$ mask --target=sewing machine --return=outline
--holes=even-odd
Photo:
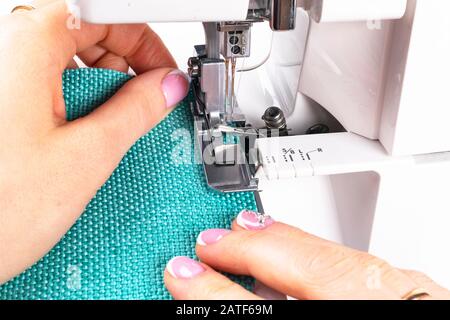
[[[450,100],[447,77],[450,72],[450,21],[447,16],[450,6],[447,0],[222,0],[113,0],[72,0],[72,8],[84,20],[100,23],[178,22],[166,33],[168,25],[155,25],[179,61],[188,62],[196,102],[192,104],[197,147],[209,186],[221,192],[258,192],[262,209],[276,218],[318,235],[382,257],[399,267],[424,271],[450,288],[450,254],[447,245],[450,241],[450,204],[448,200],[450,189]],[[179,22],[202,22],[206,40],[195,44],[195,55],[177,57],[180,38],[193,40],[203,36],[199,23],[187,33]]]

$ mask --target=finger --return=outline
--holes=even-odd
[[[450,291],[440,286],[430,278],[426,275],[420,272],[409,270],[402,270],[405,274],[412,278],[419,286],[427,291],[430,295],[429,299],[444,300],[450,300]]]
[[[116,55],[108,51],[99,45],[96,45],[82,52],[78,53],[77,55],[84,64],[89,67],[109,69],[115,70],[121,72],[127,73],[129,69],[129,65],[125,58]]]
[[[262,224],[257,223],[256,214],[252,213],[245,214],[241,213],[236,220],[243,229],[234,225],[234,231],[217,241],[198,241],[197,254],[202,261],[216,269],[237,274],[251,275],[270,287],[294,297],[302,299],[352,299],[356,298],[367,299],[399,299],[408,293],[417,288],[417,284],[408,277],[383,261],[367,254],[315,237],[300,230],[268,219]],[[198,239],[205,238],[204,232]],[[208,235],[213,240],[214,236]],[[250,228],[254,230],[244,230]]]
[[[81,134],[83,130],[87,130],[87,137],[92,136],[92,130],[96,130],[97,141],[110,150],[126,152],[137,140],[160,122],[171,112],[173,107],[181,101],[187,95],[189,88],[189,82],[186,75],[180,71],[164,68],[160,68],[146,73],[134,78],[127,83],[110,99],[103,105],[88,116],[68,124],[66,131],[75,130]]]
[[[89,115],[54,129],[52,137],[51,150],[65,156],[56,158],[64,158],[67,162],[66,167],[76,168],[68,171],[72,172],[64,177],[64,184],[75,188],[87,179],[91,181],[91,189],[81,190],[79,196],[92,197],[95,193],[111,175],[126,153],[138,139],[164,119],[177,103],[181,101],[187,93],[189,88],[189,83],[184,74],[178,71],[163,68],[151,71],[134,78],[127,83],[109,100]]]
[[[124,57],[130,66],[138,75],[147,71],[157,68],[177,68],[177,64],[159,36],[146,24],[142,25],[117,25],[110,27],[107,37],[98,44],[118,56]]]
[[[50,3],[57,1],[55,0],[35,0],[33,1],[32,2],[32,7],[37,8],[41,8],[46,5]],[[76,69],[79,67],[77,63],[73,58],[68,64],[67,67],[67,69]]]
[[[111,54],[107,54],[107,50],[104,49],[98,46],[94,46],[88,49],[81,53],[77,55],[87,66],[92,67],[111,69],[116,70],[122,72],[128,72],[128,64],[122,57],[118,57],[115,60],[115,55]],[[36,0],[31,3],[34,8],[41,8],[46,5],[47,5],[58,0]],[[88,52],[88,56],[96,55],[100,48],[101,52],[98,56],[96,56],[94,62],[89,62],[89,59],[83,57],[84,52],[88,51],[93,51],[91,55]],[[67,69],[76,69],[79,67],[76,61],[72,59],[67,66]],[[105,56],[104,60],[100,59]],[[98,49],[96,50],[89,50],[91,49]]]
[[[97,44],[118,56],[125,57],[133,69],[139,74],[158,67],[166,67],[175,68],[176,64],[173,58],[164,45],[160,38],[145,24],[121,25],[95,25],[76,20],[74,16],[70,14],[65,2],[61,0],[56,0],[28,13],[36,23],[35,27],[48,36],[39,38],[43,45],[53,49],[53,55],[60,71],[64,70],[67,65],[77,52],[81,52]]]
[[[91,67],[95,65],[104,55],[108,53],[108,50],[98,45],[95,45],[83,51],[78,53],[77,55],[87,66]]]
[[[94,45],[99,44],[112,53],[125,58],[129,64],[138,74],[161,67],[175,68],[175,62],[157,35],[152,32],[147,25],[115,25],[111,26],[82,23],[80,29],[68,27],[71,16],[67,12],[67,8],[64,1],[56,0],[33,11],[8,16],[4,22],[8,31],[0,34],[6,40],[1,42],[0,55],[0,62],[2,70],[12,76],[6,84],[1,83],[4,89],[12,93],[7,97],[0,97],[2,105],[8,105],[10,101],[3,101],[8,98],[14,101],[17,108],[10,111],[10,119],[15,118],[28,122],[39,119],[39,129],[44,135],[48,129],[63,124],[65,117],[65,109],[62,94],[62,82],[61,75],[63,71],[71,62],[76,53],[84,51]],[[27,69],[27,81],[23,81],[23,73],[17,72],[18,68]],[[43,108],[53,108],[52,112],[42,112]],[[16,83],[21,83],[20,89]],[[27,95],[22,94],[27,91]]]
[[[69,69],[78,69],[79,67],[77,63],[73,58],[69,63],[66,68]],[[65,114],[60,111],[58,113],[59,114]]]
[[[136,28],[136,25],[117,25],[110,29],[109,37],[102,41],[98,44],[83,51],[78,53],[78,55],[86,65],[96,67],[99,65],[109,68],[117,66],[118,60],[111,67],[100,60],[106,55],[110,55],[122,60],[121,65],[127,64],[138,74],[151,70],[158,67],[166,67],[175,68],[176,64],[162,41],[157,34],[152,31],[148,25],[140,25],[138,30],[133,31],[134,35],[137,39],[130,39],[130,28]],[[116,39],[125,39],[129,42],[119,41]]]
[[[120,57],[110,52],[107,52],[97,60],[91,67],[97,68],[110,69],[125,73],[128,73],[129,69],[129,66],[126,60],[122,57]]]
[[[186,257],[176,257],[169,262],[165,271],[164,276],[165,285],[174,298],[180,300],[258,300],[260,298],[207,266]]]

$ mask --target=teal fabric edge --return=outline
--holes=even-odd
[[[68,299],[172,299],[163,284],[163,271],[167,262],[174,256],[183,255],[195,258],[195,243],[198,233],[208,228],[229,228],[232,220],[241,209],[257,210],[253,193],[222,194],[208,188],[201,165],[194,162],[193,122],[188,103],[193,100],[191,94],[161,123],[132,147],[111,177],[92,200],[81,217],[54,249],[27,271],[0,287],[0,300]],[[131,79],[129,75],[112,70],[85,68],[63,72],[63,88],[68,120],[74,120],[88,114],[105,101]],[[233,280],[249,289],[253,289],[254,279],[231,276]],[[185,163],[173,161],[180,158],[190,160]]]

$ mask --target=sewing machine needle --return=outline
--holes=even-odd
[[[231,83],[231,101],[230,105],[231,109],[231,115],[232,117],[234,112],[235,94],[235,84],[236,66],[236,58],[232,58],[231,61],[231,72],[232,76]]]
[[[230,78],[230,74],[229,70],[230,66],[230,61],[229,59],[225,59],[225,67],[226,73],[225,78],[226,100],[226,107],[228,106],[229,102],[229,94]]]

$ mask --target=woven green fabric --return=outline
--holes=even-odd
[[[243,208],[256,209],[255,197],[251,193],[229,194],[216,193],[207,187],[202,167],[193,161],[193,127],[187,99],[165,121],[136,143],[123,160],[112,176],[91,202],[77,223],[50,253],[26,272],[0,287],[0,299],[170,299],[163,283],[163,271],[168,260],[177,255],[195,256],[194,249],[197,234],[208,228],[228,228],[233,217]],[[80,69],[65,72],[63,78],[64,95],[66,102],[68,119],[74,119],[87,114],[115,93],[131,77],[118,72],[99,69]],[[180,129],[189,131],[188,148],[178,148],[180,141],[173,132]],[[174,151],[189,154],[190,164],[176,164],[172,159]],[[239,282],[247,286],[251,286],[252,280],[240,277]]]

